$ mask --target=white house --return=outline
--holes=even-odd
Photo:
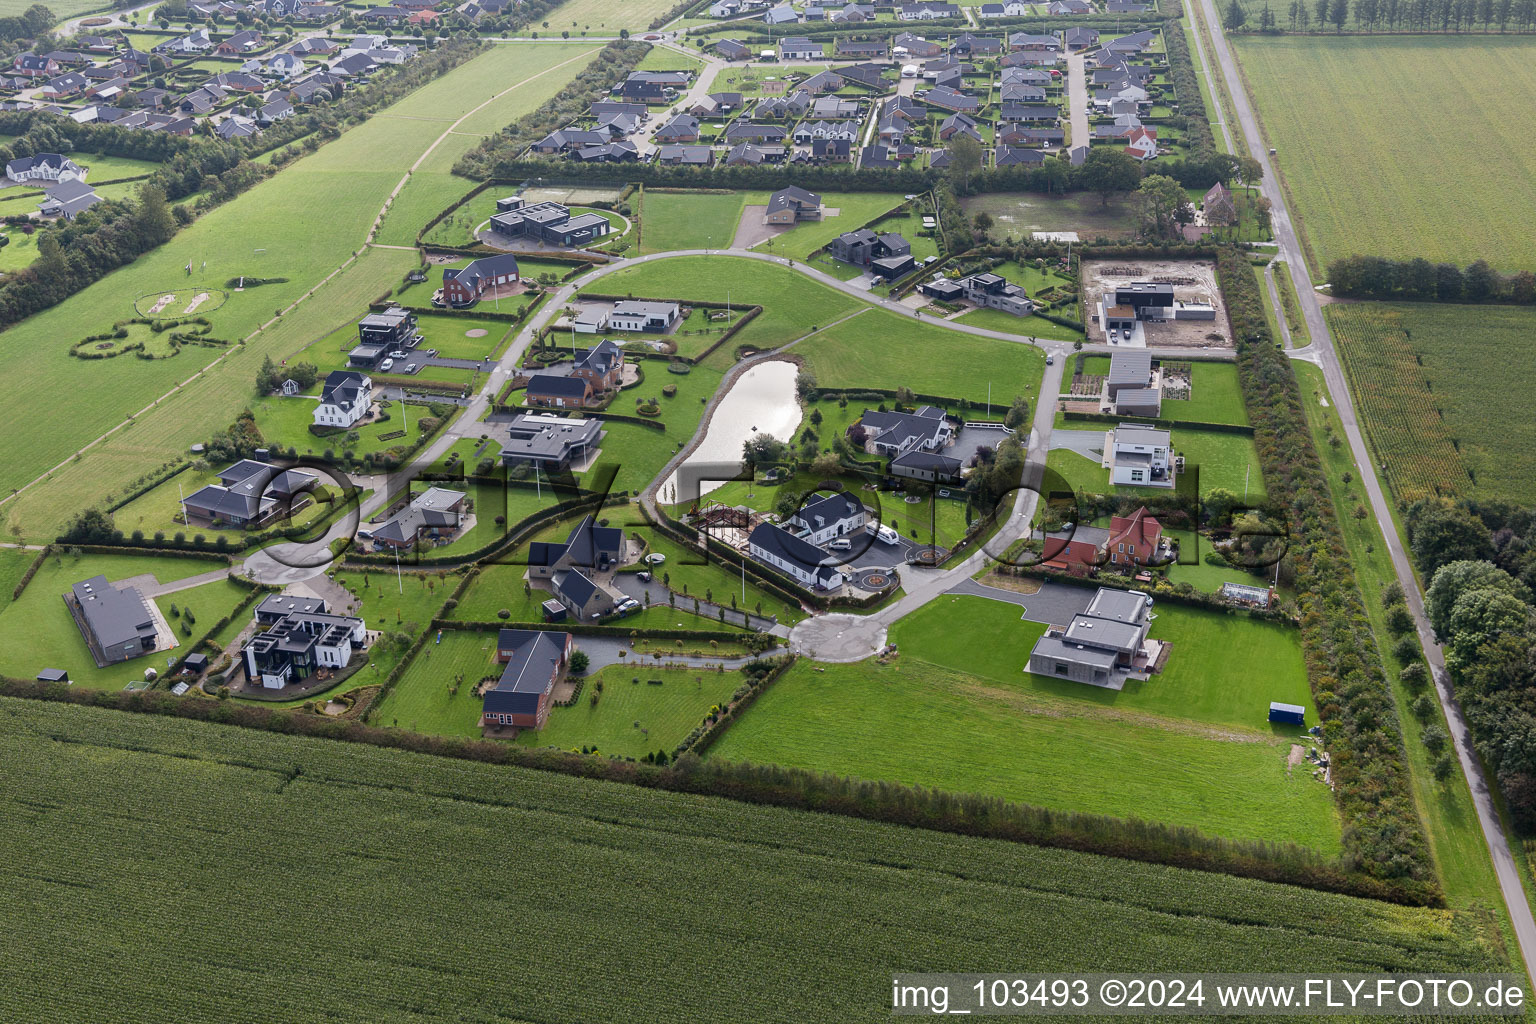
[[[625,300],[617,303],[609,315],[608,322],[611,329],[620,331],[643,332],[667,331],[676,324],[680,316],[680,309],[678,303]]]
[[[1127,150],[1135,159],[1143,161],[1155,158],[1158,154],[1156,135],[1154,131],[1141,127],[1133,130],[1127,137]]]
[[[814,589],[829,590],[839,588],[846,578],[834,568],[820,563],[828,557],[818,548],[773,524],[763,522],[753,530],[748,539],[748,551],[753,558],[782,572],[803,586]]]
[[[1110,471],[1111,485],[1163,487],[1170,488],[1175,487],[1176,461],[1169,431],[1140,424],[1122,423],[1106,433],[1104,464]]]
[[[314,413],[313,421],[316,426],[350,428],[366,417],[372,404],[372,379],[356,370],[338,370],[330,373],[324,383],[321,400]]]
[[[866,510],[862,503],[845,492],[838,492],[807,503],[800,508],[795,515],[786,521],[786,525],[800,530],[799,538],[815,545],[822,545],[833,539],[846,536],[863,529],[866,522]]]
[[[84,179],[85,173],[82,168],[71,160],[57,153],[40,153],[32,156],[17,158],[6,164],[7,176],[16,181],[43,181],[56,182]]]

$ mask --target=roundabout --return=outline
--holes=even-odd
[[[867,567],[853,570],[850,575],[852,586],[870,593],[881,593],[895,586],[899,579],[896,573],[891,569],[879,567]]]

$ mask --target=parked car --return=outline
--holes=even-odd
[[[406,365],[404,372],[407,374],[414,374],[417,369],[417,364],[413,363],[410,363]]]
[[[616,605],[616,610],[620,613],[627,613],[639,608],[639,602],[635,599],[631,598],[627,598]]]
[[[640,581],[644,583],[650,583],[653,579],[653,574],[649,571],[641,571],[636,575]]]
[[[385,359],[380,365],[380,371],[387,372],[393,369],[394,363],[393,359]]]
[[[852,546],[852,542],[847,538],[838,538],[831,541],[828,545],[829,550],[844,551],[851,550]]]
[[[1047,366],[1054,365],[1054,355],[1048,355],[1045,361]]]

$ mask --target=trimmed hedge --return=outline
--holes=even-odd
[[[1255,432],[1251,425],[1223,424],[1159,417],[1120,416],[1096,413],[1066,411],[1062,413],[1063,419],[1095,423],[1114,424],[1125,422],[1143,423],[1163,428],[1197,429],[1204,431],[1237,434],[1252,437]]]
[[[22,595],[25,589],[53,551],[52,545],[45,545],[42,550],[24,573],[22,577],[13,590],[12,601],[18,600]]]

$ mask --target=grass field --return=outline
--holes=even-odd
[[[668,259],[623,269],[592,283],[590,291],[602,294],[628,294],[762,305],[765,310],[732,339],[737,345],[748,344],[763,348],[775,348],[861,308],[861,302],[828,288],[808,281],[798,272],[759,261],[729,256],[705,256]],[[728,366],[730,353],[723,350],[718,365]]]
[[[891,193],[829,193],[822,193],[824,208],[839,210],[836,216],[824,216],[823,220],[802,222],[754,247],[759,251],[803,259],[841,234],[858,229],[900,205],[903,201],[899,195]],[[771,194],[767,192],[747,193],[745,203],[755,205],[766,205]],[[925,253],[919,251],[918,240],[913,236],[908,236],[914,247],[913,256],[921,261]]]
[[[729,248],[739,223],[746,200],[742,192],[706,193],[672,192],[649,189],[644,192],[642,211],[641,251],[646,253],[686,249]]]
[[[1536,463],[1529,444],[1536,443],[1536,426],[1520,399],[1525,387],[1536,385],[1536,372],[1523,356],[1536,325],[1536,311],[1524,307],[1362,303],[1329,305],[1325,308],[1376,456],[1387,463],[1387,479],[1400,499],[1435,493],[1457,496],[1470,491],[1482,497],[1528,502]]]
[[[521,732],[515,742],[527,746],[554,746],[569,750],[590,746],[607,755],[639,758],[659,750],[671,751],[701,722],[712,706],[725,703],[745,679],[738,671],[662,670],[645,664],[611,666],[589,677],[578,703],[568,708],[554,708],[544,730]]]
[[[291,280],[237,293],[210,316],[216,337],[242,339],[334,271],[360,246],[389,191],[456,118],[484,101],[493,85],[505,82],[509,67],[553,59],[555,47],[498,47],[439,79],[182,230],[176,237],[62,304],[0,334],[0,352],[13,366],[0,389],[16,425],[0,475],[0,490],[20,487],[138,411],[144,414],[87,456],[56,471],[48,486],[26,492],[12,504],[27,535],[50,538],[63,518],[175,453],[223,428],[251,397],[251,384],[262,357],[291,358],[311,342],[357,318],[370,300],[398,283],[417,256],[402,250],[371,249],[287,315],[190,384],[186,383],[218,353],[190,346],[174,359],[79,361],[67,355],[68,344],[132,314],[134,297],[173,283],[220,285],[234,275],[285,276]],[[542,102],[562,84],[543,77],[497,102]],[[66,420],[49,414],[62,381],[79,397]],[[313,210],[325,209],[325,231],[315,231]],[[190,282],[183,268],[189,261],[195,269]],[[304,194],[306,203],[292,204],[294,194]]]
[[[614,3],[609,0],[567,0],[567,2],[548,12],[546,19],[549,30],[558,32],[570,29],[573,35],[587,30],[597,35],[612,35],[625,28],[635,32],[645,30],[655,18],[668,12],[675,4],[669,0],[625,0],[621,3]]]
[[[871,309],[822,331],[796,346],[793,353],[806,359],[823,389],[870,387],[892,388],[907,387],[925,394],[984,401],[990,396],[1003,409],[1016,393],[1036,402],[1044,372],[1044,354],[1034,346],[960,334],[936,327],[920,319],[903,317],[880,309]]]
[[[1270,699],[1310,700],[1296,640],[1285,633],[1245,629],[1251,622],[1183,616],[1163,608],[1152,635],[1174,640],[1168,673],[1119,693],[1029,677],[1022,671],[1030,647],[1045,627],[1020,620],[1018,607],[981,598],[945,597],[895,624],[890,638],[903,653],[896,664],[798,665],[764,694],[710,751],[713,757],[823,769],[844,775],[984,793],[1063,810],[1087,811],[1187,825],[1222,836],[1299,842],[1331,855],[1339,852],[1339,827],[1330,792],[1301,768],[1286,772],[1290,738],[1273,733],[1263,719]],[[1241,656],[1228,644],[1235,641],[1250,646]]]
[[[1235,362],[1193,361],[1188,363],[1192,394],[1186,399],[1163,398],[1162,413],[1163,418],[1215,424],[1247,425],[1249,421],[1239,382]],[[1108,375],[1111,363],[1110,356],[1088,355],[1083,358],[1083,372],[1087,375]],[[1057,426],[1069,425],[1058,412]]]
[[[1084,341],[1084,333],[1052,322],[1037,316],[1020,317],[995,309],[976,309],[957,318],[957,322],[972,326],[1034,338],[1040,338],[1064,341]]]
[[[1304,230],[1315,272],[1335,258],[1359,253],[1406,259],[1420,257],[1466,264],[1480,257],[1506,271],[1536,267],[1536,152],[1526,145],[1507,112],[1536,103],[1536,41],[1521,36],[1265,37],[1246,35],[1233,38],[1235,51]],[[1414,97],[1414,145],[1402,147],[1396,113],[1407,95]],[[1425,80],[1440,83],[1435,89],[1422,89]]]
[[[43,667],[64,668],[77,685],[113,690],[133,681],[142,681],[145,668],[165,669],[165,654],[153,654],[98,670],[62,597],[73,584],[102,573],[113,583],[144,574],[152,574],[162,584],[224,568],[223,561],[135,555],[86,555],[78,558],[65,554],[51,557],[37,572],[19,600],[10,603],[10,588],[5,591],[6,604],[0,605],[0,674],[31,679]],[[155,599],[183,645],[199,638],[234,607],[245,592],[224,580]],[[193,608],[195,621],[190,638],[169,615],[171,603]],[[36,552],[25,552],[27,565]]]
[[[1084,239],[1124,237],[1136,231],[1136,217],[1130,199],[1112,199],[1106,207],[1095,193],[1080,192],[1061,196],[1029,193],[996,193],[965,198],[961,203],[965,212],[972,216],[979,212],[987,212],[994,220],[993,235],[1002,238],[1028,239],[1034,231],[1076,231]]]
[[[285,1020],[419,1024],[433,1018],[748,1021],[889,1020],[890,969],[963,970],[1022,957],[1038,970],[1363,970],[1442,972],[1503,969],[1506,960],[1474,916],[1412,909],[1227,877],[596,782],[547,773],[122,713],[6,700],[0,718],[0,812],[15,824],[0,841],[7,901],[0,920],[18,950],[0,966],[0,1016],[122,1022],[171,1017],[190,1022],[237,1019],[252,1006],[277,1007]],[[516,990],[464,975],[466,961],[507,941],[508,919],[539,942],[520,943]],[[122,955],[123,948],[152,950],[169,933],[186,949],[217,950],[239,935],[243,969],[232,971],[211,952],[161,972]],[[230,871],[250,859],[250,834],[262,834],[264,855],[310,885],[279,882],[270,870]],[[175,882],[103,887],[103,864],[136,879],[158,879],[174,863]],[[572,965],[601,962],[604,969],[570,988]],[[729,1001],[700,979],[735,977]],[[836,956],[807,944],[835,934]],[[539,872],[508,871],[516,864],[543,864]],[[773,912],[742,914],[746,902]],[[85,970],[96,983],[71,984]]]

